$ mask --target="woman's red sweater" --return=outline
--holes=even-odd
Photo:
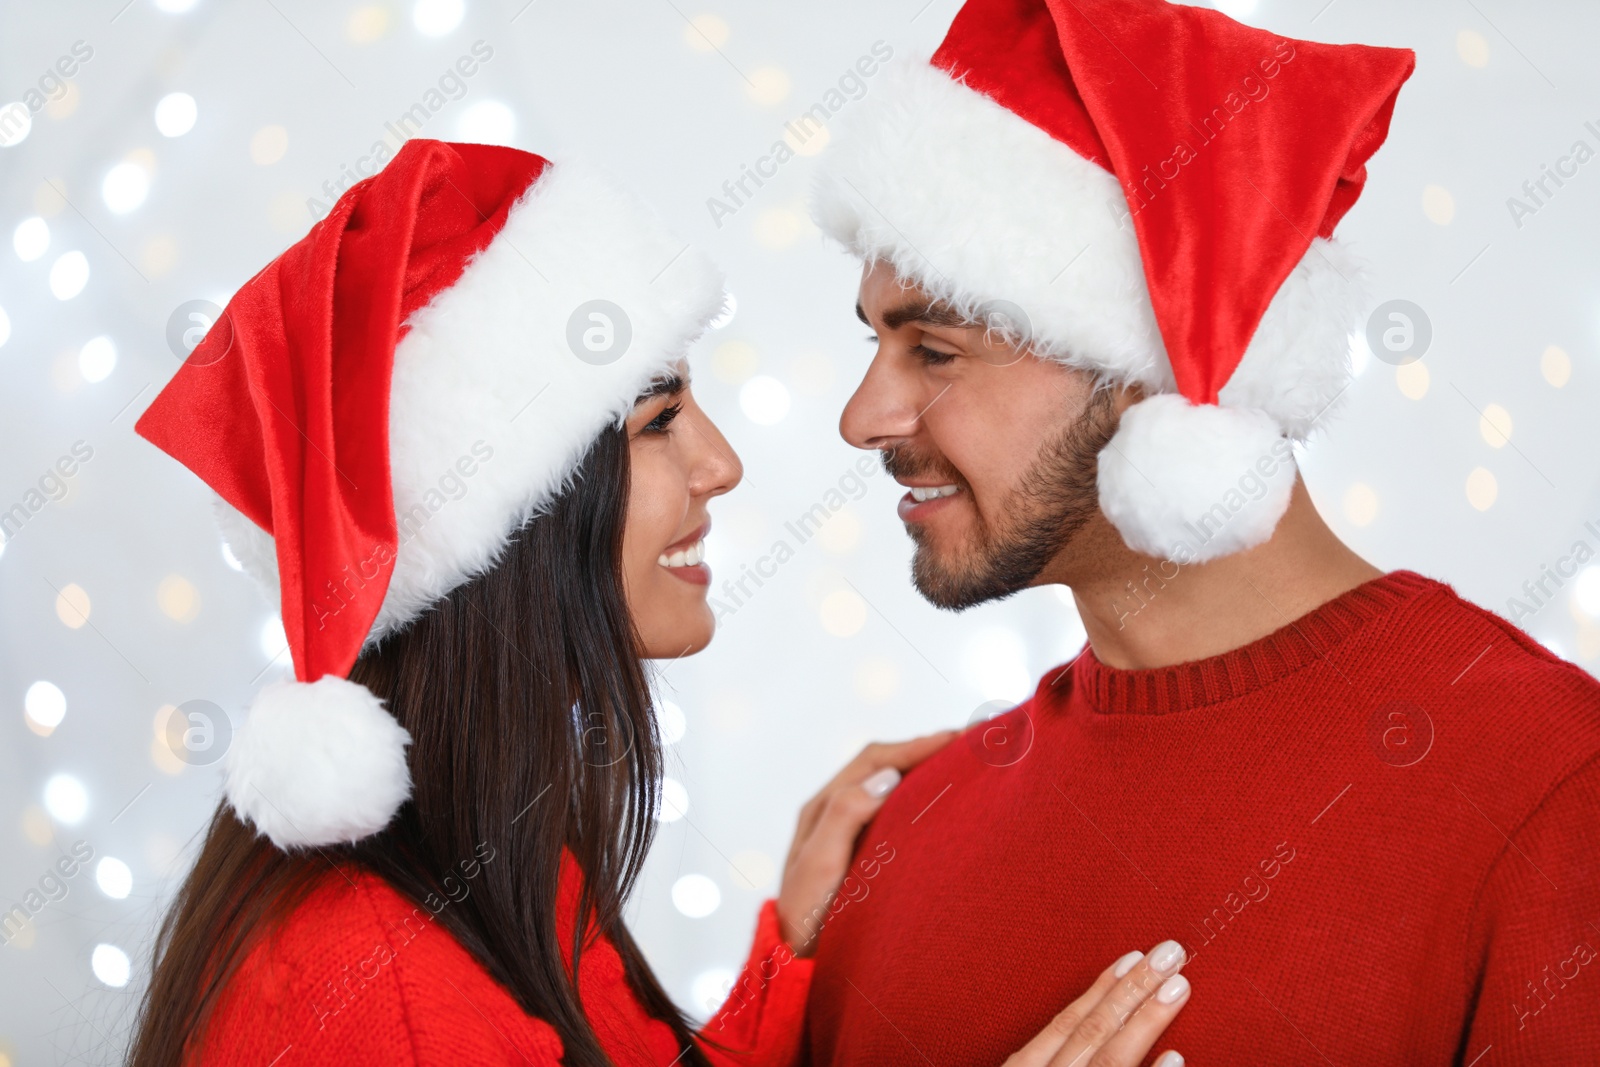
[[[330,868],[312,892],[273,933],[251,950],[224,990],[194,1061],[206,1067],[286,1067],[333,1064],[349,1067],[506,1064],[521,1067],[553,1067],[561,1061],[563,1045],[551,1025],[528,1014],[435,919],[435,913],[402,896],[379,877],[359,870]],[[762,907],[751,954],[729,1001],[699,1032],[701,1047],[718,1067],[786,1067],[796,1061],[812,964],[796,957],[779,935],[774,901]],[[609,940],[597,935],[580,957],[578,986],[587,1017],[608,1055],[617,1065],[670,1065],[680,1062],[684,1051],[669,1026],[645,1012],[625,979],[621,958]],[[557,914],[563,945],[571,943],[582,876],[570,856],[563,861]]]

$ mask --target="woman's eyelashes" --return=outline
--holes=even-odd
[[[682,403],[677,403],[668,406],[655,416],[643,429],[643,433],[665,433],[668,427],[682,409]]]

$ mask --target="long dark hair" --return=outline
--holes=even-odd
[[[495,567],[453,591],[410,627],[363,654],[349,677],[376,692],[414,740],[407,752],[415,793],[386,831],[350,847],[283,853],[222,805],[211,822],[199,857],[159,930],[153,974],[128,1057],[131,1067],[174,1067],[195,1050],[222,989],[252,946],[303,901],[332,863],[350,863],[375,873],[419,905],[456,897],[461,865],[487,844],[497,856],[481,866],[470,893],[437,911],[437,919],[527,1011],[555,1027],[571,1065],[610,1064],[581,1006],[574,977],[582,957],[581,918],[568,945],[573,971],[564,962],[555,913],[562,848],[570,849],[585,875],[580,910],[617,946],[634,992],[647,1012],[671,1026],[686,1050],[682,1063],[707,1064],[683,1017],[656,980],[623,923],[622,909],[652,840],[662,755],[638,641],[622,588],[621,549],[629,483],[628,440],[621,427],[603,434],[587,454],[570,489],[517,532]]]

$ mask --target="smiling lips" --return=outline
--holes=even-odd
[[[676,577],[694,584],[709,585],[711,574],[710,569],[705,563],[705,537],[709,530],[709,521],[689,536],[665,548],[658,558],[658,565],[666,569]]]
[[[902,521],[907,523],[924,521],[936,511],[944,507],[949,499],[961,492],[960,487],[954,484],[944,485],[910,486],[908,491],[900,500],[897,509],[898,514]]]
[[[695,541],[686,548],[679,548],[674,551],[662,553],[658,559],[658,564],[665,567],[673,568],[699,565],[704,558],[705,549],[703,538]]]

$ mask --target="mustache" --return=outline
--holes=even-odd
[[[944,458],[917,451],[908,446],[902,446],[883,450],[880,455],[884,469],[891,477],[920,478],[935,475],[949,483],[965,486],[965,481],[960,475]]]

